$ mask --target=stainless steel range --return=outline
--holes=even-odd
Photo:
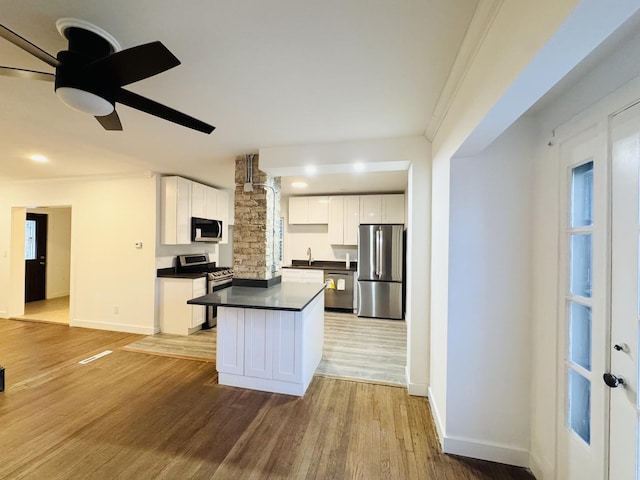
[[[209,262],[208,254],[191,254],[187,255],[178,255],[176,261],[176,273],[206,273],[207,281],[207,293],[211,293],[231,286],[233,278],[233,270],[229,267],[217,267],[215,262]],[[217,323],[217,306],[207,307],[207,318],[205,323],[203,329],[215,327]]]

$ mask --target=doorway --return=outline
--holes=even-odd
[[[26,215],[25,232],[25,303],[42,300],[46,300],[47,229],[48,218],[47,214],[35,213],[28,212]]]
[[[11,254],[16,260],[21,259],[24,270],[16,267],[12,275],[17,282],[24,273],[22,300],[13,310],[12,318],[70,324],[70,307],[71,237],[71,206],[51,206],[50,207],[24,208],[14,207],[15,218],[12,224],[14,242],[12,242]],[[42,219],[46,219],[46,229],[43,224]]]

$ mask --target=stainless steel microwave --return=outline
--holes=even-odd
[[[219,242],[222,238],[223,221],[206,219],[196,217],[192,217],[191,222],[191,240],[195,242]]]

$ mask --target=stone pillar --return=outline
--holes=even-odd
[[[279,260],[277,257],[279,240],[280,202],[280,178],[271,176],[259,170],[258,165],[259,158],[256,154],[253,158],[253,191],[245,191],[247,159],[243,156],[236,157],[235,166],[235,189],[234,202],[235,222],[233,232],[233,261],[234,279],[267,280],[274,278]]]

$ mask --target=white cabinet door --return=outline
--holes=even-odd
[[[289,224],[328,224],[329,218],[329,196],[318,196],[316,197],[289,197]]]
[[[216,211],[216,220],[221,220],[223,223],[223,230],[222,239],[220,243],[224,244],[228,244],[228,228],[230,224],[229,219],[229,196],[228,192],[221,190],[216,190],[217,202]]]
[[[205,216],[204,218],[212,220],[219,220],[218,215],[218,209],[217,205],[218,201],[218,192],[214,187],[205,186]]]
[[[190,305],[191,311],[192,311],[190,328],[194,328],[204,323],[206,319],[206,306],[194,305]],[[199,278],[194,280],[193,280],[191,298],[195,298],[206,295],[206,278]]]
[[[255,309],[245,309],[245,361],[244,376],[273,379],[273,353],[274,349],[273,334],[273,323],[272,314],[269,310]]]
[[[308,197],[308,214],[307,223],[312,224],[327,224],[329,216],[328,214],[329,210],[329,196],[315,196],[313,197]]]
[[[308,197],[289,197],[289,207],[288,218],[290,224],[303,224],[307,223],[308,211]]]
[[[271,322],[273,326],[273,346],[274,350],[273,361],[273,378],[277,380],[292,382],[298,382],[302,381],[302,360],[301,356],[302,348],[302,322],[296,320],[296,312],[284,311],[272,311],[271,314]]]
[[[311,283],[324,283],[324,271],[320,269],[312,269],[290,268],[283,268],[281,281],[284,282]]]
[[[281,276],[281,282],[301,282],[302,278],[302,272],[298,269],[287,268],[283,268]]]
[[[175,176],[163,177],[161,181],[161,225],[161,244],[191,244],[191,187],[193,182],[183,178]]]
[[[194,332],[205,321],[206,307],[186,304],[188,300],[206,294],[206,278],[193,279],[183,278],[159,278],[160,306],[160,332],[178,335],[188,335]]]
[[[358,229],[360,222],[360,196],[344,196],[344,230],[343,245],[357,245],[358,239]]]
[[[390,194],[382,196],[382,218],[381,223],[392,224],[404,224],[405,218],[405,198],[403,194]]]
[[[319,269],[301,269],[298,271],[302,272],[302,283],[324,283],[324,271]]]
[[[344,244],[344,228],[345,224],[344,213],[344,196],[331,196],[329,199],[329,216],[328,231],[329,243],[335,245],[340,245]]]
[[[244,375],[244,361],[245,357],[244,352],[245,329],[244,314],[246,309],[223,307],[218,307],[218,315],[225,320],[218,322],[218,336],[225,341],[217,341],[216,362],[217,372]]]
[[[382,195],[365,195],[360,197],[360,224],[377,224],[382,222]]]
[[[192,181],[191,190],[191,212],[193,217],[203,218],[207,218],[206,204],[207,188],[206,186]]]

